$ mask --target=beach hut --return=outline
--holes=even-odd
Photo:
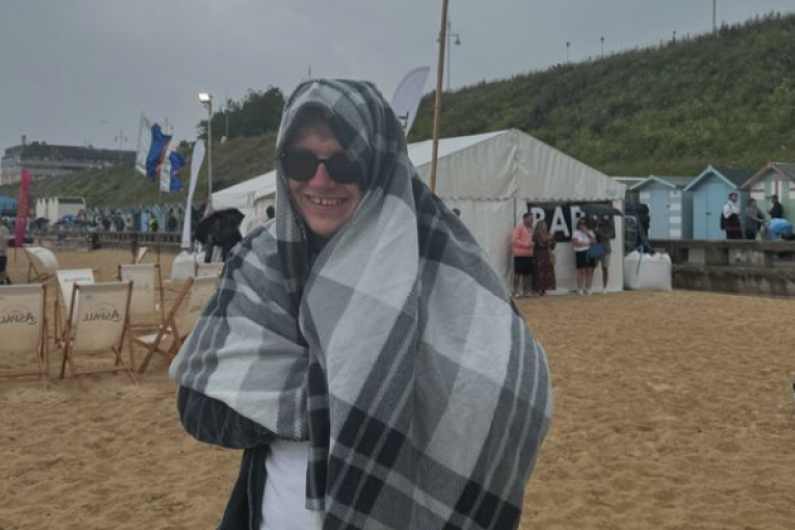
[[[692,193],[684,191],[685,187],[693,181],[695,177],[667,176],[651,176],[631,186],[630,191],[636,198],[637,202],[648,205],[650,215],[650,220],[649,238],[654,239],[691,239],[693,235],[693,222]]]
[[[693,209],[693,238],[697,240],[717,240],[726,239],[726,234],[721,228],[720,219],[723,207],[727,202],[729,194],[733,192],[738,193],[738,206],[743,207],[750,193],[739,188],[755,173],[749,170],[718,168],[711,165],[682,190],[692,193]]]
[[[772,203],[769,196],[776,194],[783,207],[785,218],[795,225],[795,163],[789,163],[771,162],[755,174],[741,187],[749,191],[751,197],[757,199],[758,207],[766,213],[766,218]]]
[[[556,272],[559,292],[570,292],[575,281],[574,253],[570,241],[573,227],[584,206],[598,204],[623,209],[625,186],[581,162],[520,131],[512,129],[470,136],[440,139],[436,193],[449,208],[457,208],[461,213],[461,218],[484,249],[508,289],[512,279],[511,232],[524,213],[531,212],[536,219],[545,218],[558,242]],[[614,218],[615,238],[612,243],[609,291],[620,291],[623,287],[623,227],[621,218]],[[260,176],[252,197],[240,202],[244,205],[253,204],[255,215],[261,215],[267,206],[273,204],[275,192],[275,172]],[[427,140],[409,145],[409,156],[423,181],[428,182],[433,142]],[[599,286],[601,272],[597,272],[594,282]]]

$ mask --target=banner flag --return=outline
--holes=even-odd
[[[194,145],[193,151],[191,157],[190,178],[182,232],[181,245],[181,249],[186,250],[191,249],[192,206],[194,193],[197,185],[199,171],[202,165],[205,153],[205,148],[203,140],[197,140]]]
[[[430,69],[429,67],[421,67],[413,70],[406,75],[400,83],[395,92],[392,99],[392,107],[403,127],[407,137],[413,125]]]
[[[146,161],[146,175],[150,180],[154,181],[158,176],[167,153],[169,144],[172,136],[164,134],[159,124],[155,123],[151,128],[151,142]]]
[[[151,143],[151,126],[149,120],[141,113],[140,118],[140,122],[137,142],[136,159],[135,167],[137,172],[144,176],[147,175],[146,163],[149,150]]]
[[[181,171],[186,164],[185,160],[177,151],[173,151],[169,154],[170,168],[170,192],[181,192],[183,188],[182,184]]]
[[[181,169],[185,166],[186,162],[180,154],[175,150],[171,150],[165,160],[164,160],[160,174],[160,191],[168,193],[182,191],[182,184],[180,174]]]
[[[17,218],[15,238],[15,247],[19,248],[23,247],[25,230],[26,230],[30,204],[30,184],[32,180],[32,173],[27,169],[23,169],[19,188],[18,199]]]

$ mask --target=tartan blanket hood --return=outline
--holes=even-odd
[[[284,440],[310,440],[306,505],[325,529],[397,530],[514,529],[519,523],[524,491],[548,426],[552,404],[546,357],[510,300],[486,256],[462,222],[423,184],[408,157],[404,133],[390,106],[370,83],[318,79],[298,86],[285,107],[276,152],[284,148],[306,108],[320,109],[347,155],[358,163],[367,176],[357,211],[312,260],[306,225],[292,205],[284,174],[277,175],[277,219],[253,232],[234,250],[219,281],[219,288],[171,367],[171,376],[181,385],[222,402]]]

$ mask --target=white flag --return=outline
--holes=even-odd
[[[429,67],[421,67],[413,70],[405,76],[395,91],[392,101],[392,108],[403,126],[406,136],[411,130],[427,79],[430,69]]]
[[[204,141],[200,140],[196,140],[191,157],[191,164],[190,179],[187,197],[181,243],[181,249],[186,250],[191,248],[192,205],[195,189],[197,184],[199,171],[202,165],[205,153]]]
[[[146,165],[147,156],[151,145],[151,126],[149,120],[141,112],[140,119],[140,123],[137,144],[136,160],[135,167],[137,172],[144,176],[147,174]]]

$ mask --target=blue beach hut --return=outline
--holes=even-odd
[[[695,179],[691,176],[660,176],[652,175],[631,186],[629,190],[636,195],[639,202],[648,206],[650,218],[649,238],[654,239],[691,239],[693,235],[693,221],[692,194],[683,189]]]
[[[733,192],[738,193],[738,206],[743,209],[749,196],[749,191],[739,188],[754,175],[753,170],[717,168],[711,165],[682,190],[693,194],[693,238],[697,240],[719,240],[726,239],[726,234],[720,227],[720,219],[723,208],[728,199],[728,195]]]

